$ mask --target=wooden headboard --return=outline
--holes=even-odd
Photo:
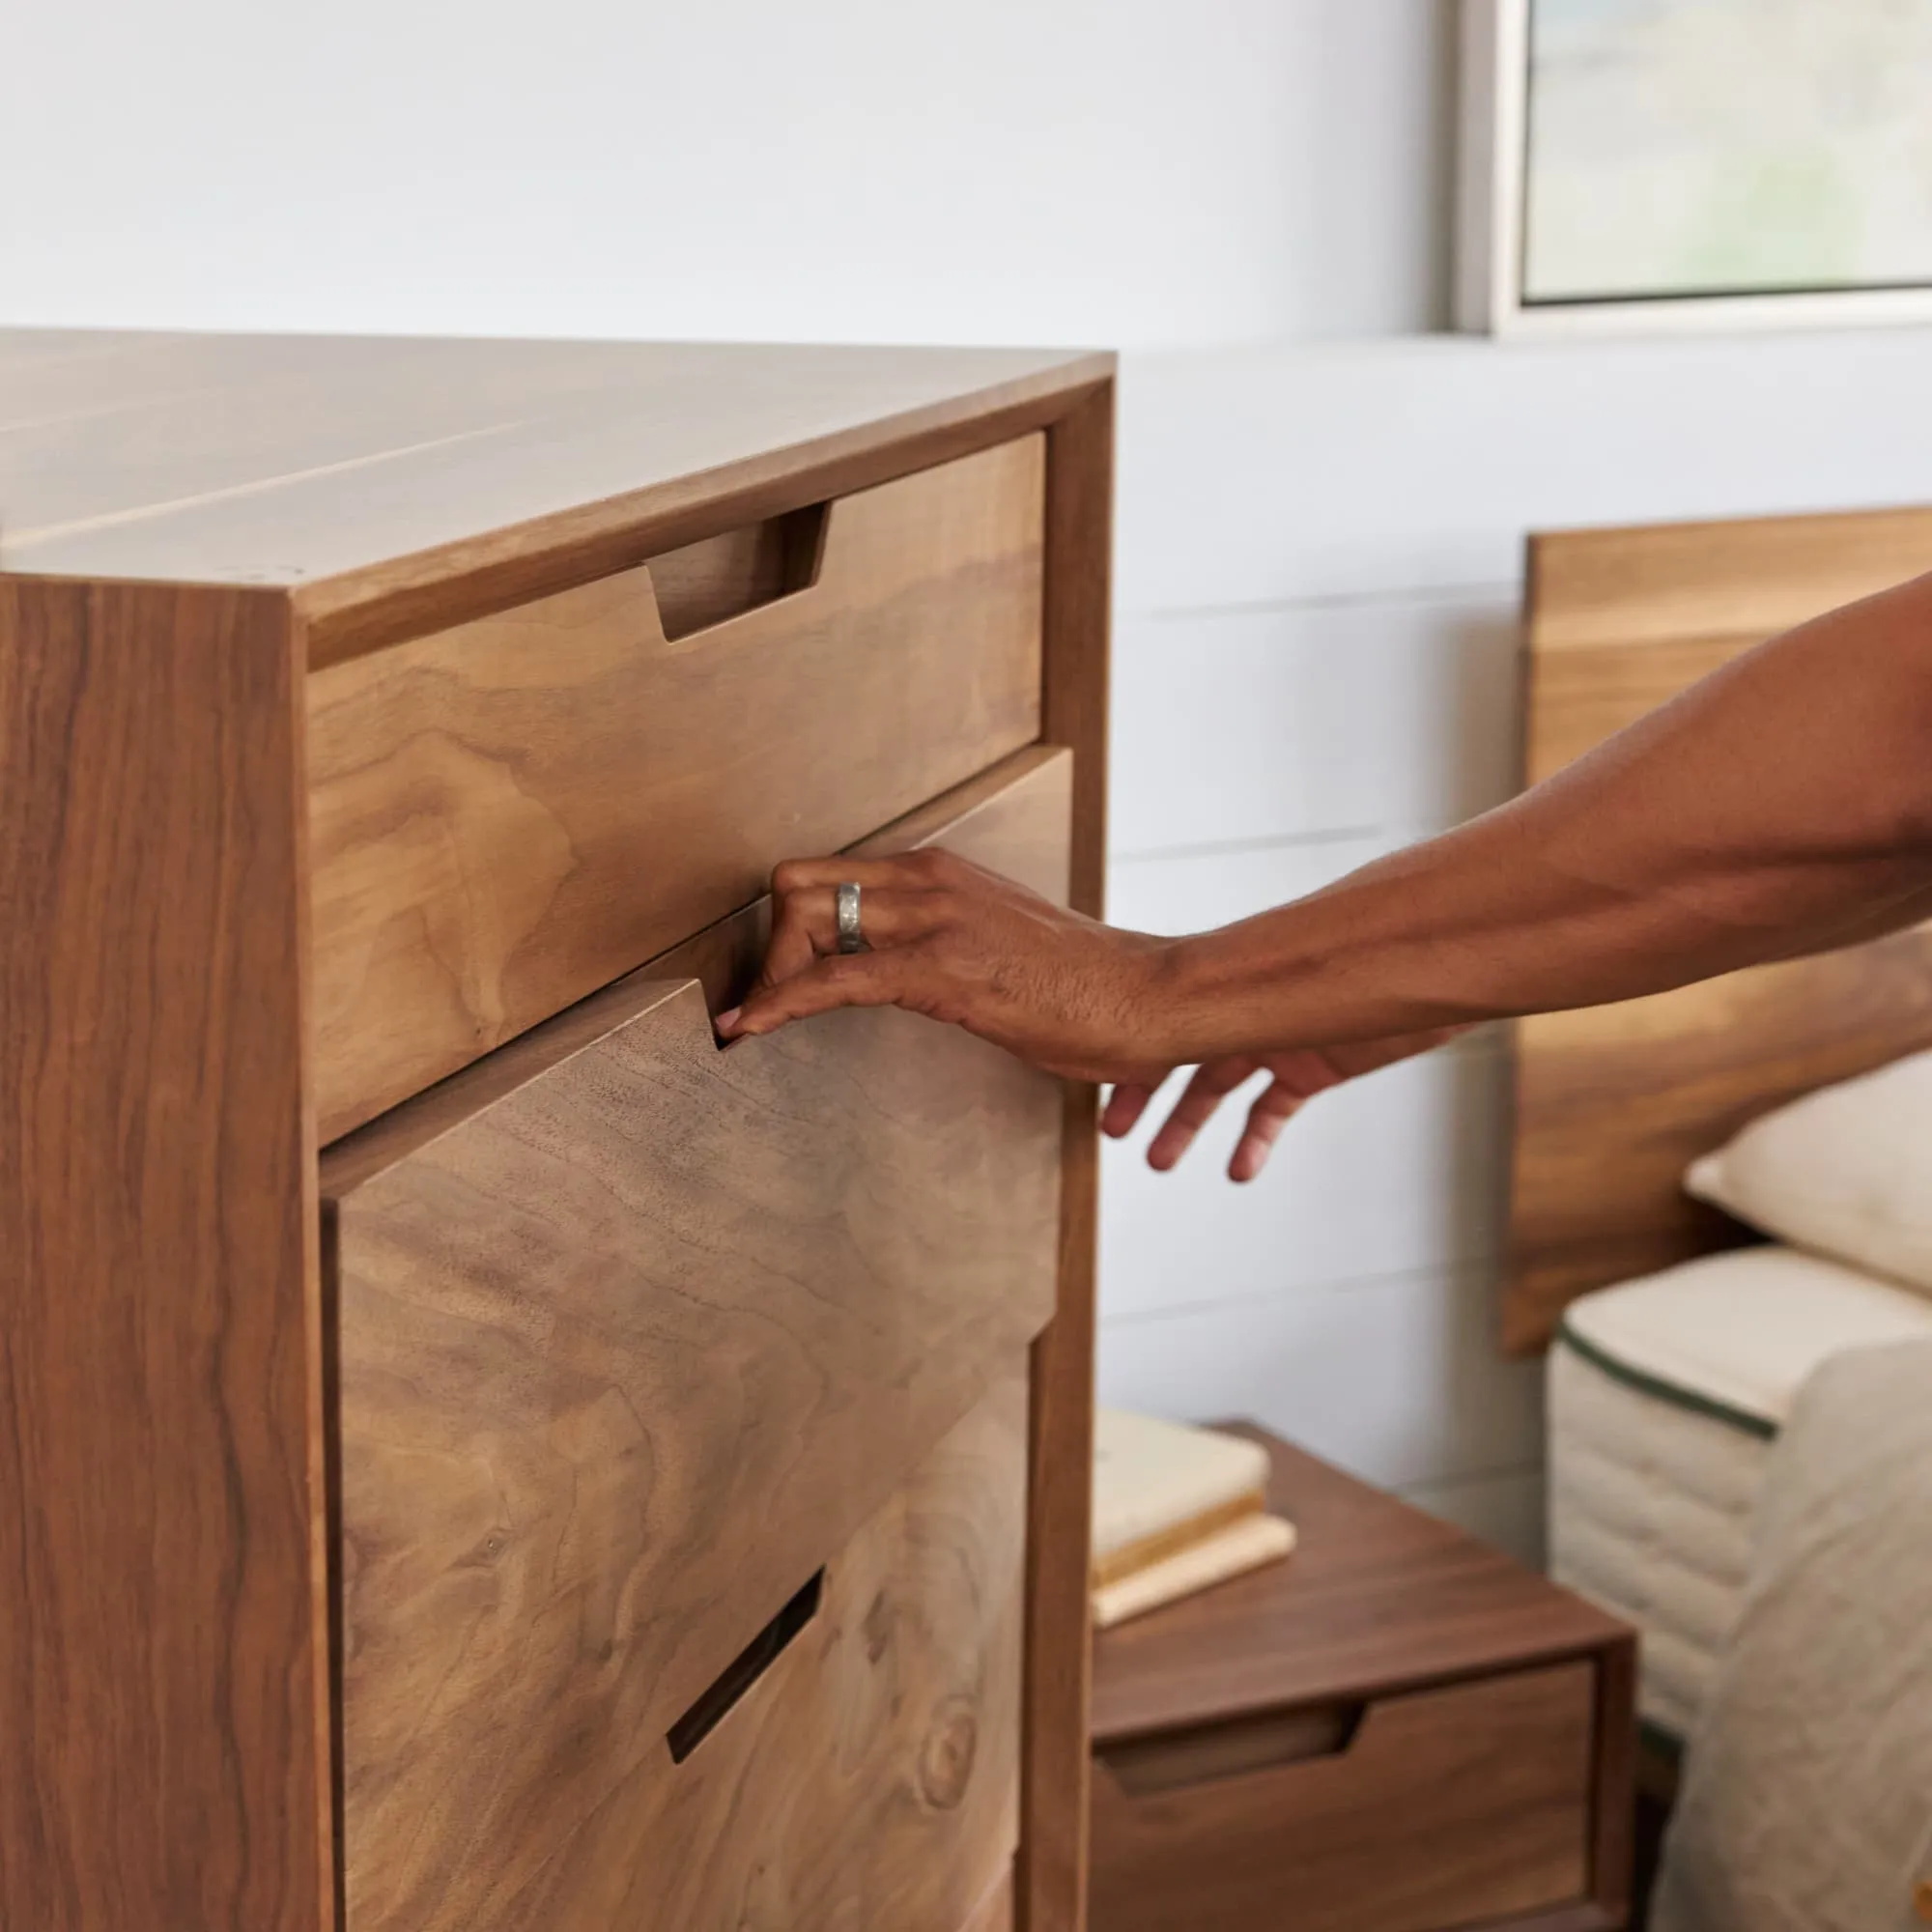
[[[1740,1240],[1740,1229],[1681,1193],[1682,1170],[1760,1111],[1932,1042],[1932,927],[1823,956],[1759,967],[1647,999],[1520,1021],[1516,1028],[1516,1116],[1509,1255],[1503,1302],[1503,1343],[1512,1354],[1545,1347],[1565,1305],[1581,1293]],[[1932,508],[1559,533],[1531,539],[1526,613],[1526,781],[1538,781],[1753,643],[1839,605],[1932,569]]]

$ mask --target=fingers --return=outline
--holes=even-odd
[[[1234,1056],[1199,1066],[1189,1081],[1180,1097],[1149,1145],[1147,1156],[1150,1166],[1164,1172],[1175,1166],[1220,1106],[1223,1099],[1259,1070],[1260,1062],[1253,1056]]]
[[[1261,1175],[1284,1127],[1307,1102],[1308,1093],[1276,1078],[1261,1093],[1250,1109],[1244,1129],[1232,1156],[1228,1171],[1231,1180],[1245,1183]]]
[[[1101,1131],[1110,1138],[1122,1138],[1130,1133],[1144,1116],[1149,1105],[1165,1079],[1153,1082],[1122,1082],[1114,1086],[1101,1115]]]
[[[765,1035],[794,1021],[845,1007],[874,1007],[897,1004],[904,989],[906,954],[901,951],[829,956],[774,985],[757,988],[739,1009],[718,1015],[717,1030],[726,1038]]]
[[[819,957],[838,954],[837,886],[846,875],[837,882],[798,888],[781,896],[759,980],[760,987],[771,987],[809,968]],[[941,923],[945,901],[933,892],[865,886],[861,881],[861,928],[867,945],[876,949],[902,946],[928,935]]]

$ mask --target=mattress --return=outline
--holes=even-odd
[[[1636,1626],[1642,1635],[1638,1710],[1647,1729],[1668,1749],[1690,1737],[1740,1605],[1749,1558],[1751,1520],[1773,1442],[1805,1378],[1823,1361],[1853,1349],[1932,1337],[1932,1299],[1791,1249],[1766,1245],[1716,1255],[1582,1297],[1569,1309],[1548,1362],[1549,1567],[1556,1579]]]

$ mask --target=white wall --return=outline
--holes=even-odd
[[[1932,498],[1932,337],[1913,334],[1504,350],[1422,335],[1446,315],[1451,68],[1446,0],[989,0],[945,10],[887,0],[770,1],[353,0],[298,11],[242,0],[67,0],[10,18],[0,95],[0,323],[808,339],[1102,342],[1123,346],[1114,898],[1121,919],[1170,931],[1221,921],[1293,895],[1506,794],[1515,740],[1513,630],[1520,536],[1534,525]],[[1379,1075],[1311,1109],[1255,1189],[1227,1188],[1207,1159],[1162,1180],[1117,1149],[1106,1172],[1103,1384],[1108,1396],[1186,1415],[1247,1411],[1523,1549],[1536,1544],[1541,1441],[1535,1375],[1499,1364],[1489,1342],[1499,1203],[1505,1064],[1488,1039]]]
[[[1500,801],[1513,790],[1518,737],[1516,627],[1522,537],[1532,527],[1932,499],[1932,446],[1907,427],[1932,416],[1932,334],[1915,332],[1513,347],[1443,337],[1146,355],[1129,359],[1123,388],[1116,664],[1113,916],[1155,931],[1189,931],[1312,890],[1359,863]],[[1247,1190],[1218,1180],[1236,1118],[1176,1177],[1150,1175],[1134,1147],[1111,1149],[1106,1168],[1102,1393],[1185,1415],[1248,1412],[1526,1553],[1540,1546],[1541,1421],[1537,1372],[1501,1363],[1491,1342],[1506,1157],[1507,1060],[1492,1037],[1390,1069],[1316,1102],[1284,1137],[1267,1177]]]
[[[631,336],[1101,343],[1203,343],[1428,326],[1439,309],[1440,77],[1448,44],[1439,0],[980,0],[942,7],[896,0],[344,0],[299,9],[250,0],[63,0],[10,10],[0,86],[0,306],[8,321]]]

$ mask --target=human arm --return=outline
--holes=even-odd
[[[1873,937],[1932,913],[1932,580],[1920,580],[1819,619],[1748,653],[1529,792],[1469,824],[1367,867],[1312,896],[1207,934],[1165,940],[1096,925],[940,854],[873,862],[814,861],[781,868],[779,916],[765,980],[725,1030],[754,1034],[837,1005],[895,1003],[955,1022],[1057,1071],[1146,1088],[1175,1065],[1388,1040],[1492,1018],[1634,997],[1744,965]],[[847,876],[863,883],[870,953],[832,958],[832,886]]]

